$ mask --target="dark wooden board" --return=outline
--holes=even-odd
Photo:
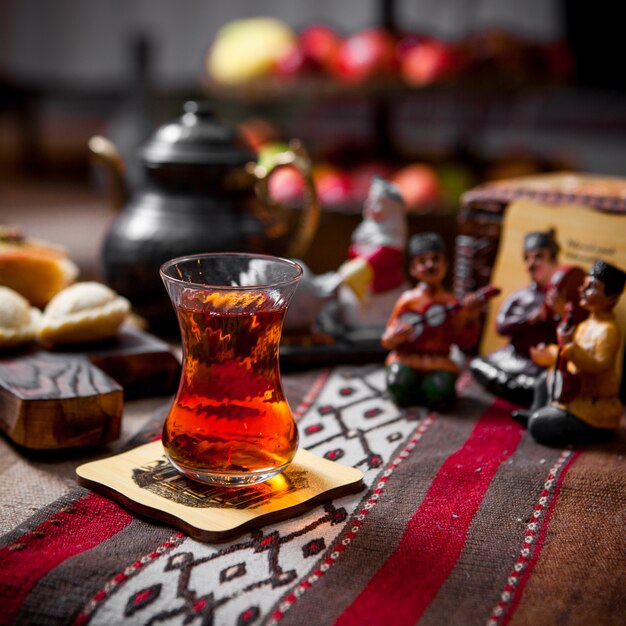
[[[114,339],[92,344],[48,350],[35,346],[25,349],[0,353],[0,429],[16,443],[26,448],[42,450],[101,445],[119,438],[124,399],[170,394],[176,390],[180,373],[180,364],[168,344],[147,333],[131,327],[123,327]]]

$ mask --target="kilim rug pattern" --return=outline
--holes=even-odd
[[[298,409],[301,446],[317,454],[362,469],[367,487],[363,492],[325,503],[297,518],[250,532],[223,544],[202,544],[171,528],[136,517],[108,499],[77,487],[0,539],[0,623],[50,625],[173,624],[378,625],[470,625],[494,626],[624,624],[626,619],[626,438],[623,431],[610,443],[573,451],[538,446],[510,416],[511,405],[491,397],[467,379],[461,381],[457,406],[448,414],[427,413],[424,409],[399,410],[384,395],[384,374],[380,366],[338,367],[322,374]],[[147,429],[135,443],[150,436]]]

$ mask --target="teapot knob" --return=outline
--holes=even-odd
[[[191,100],[186,102],[185,101],[183,108],[185,112],[185,116],[188,115],[194,116],[205,119],[213,119],[215,116],[215,110],[213,106],[210,102],[204,101],[200,102]]]

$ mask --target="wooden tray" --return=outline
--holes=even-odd
[[[170,394],[176,390],[180,373],[180,364],[168,345],[155,337],[132,327],[123,327],[115,339],[79,347],[49,350],[34,348],[0,353],[0,429],[17,444],[30,449],[46,450],[105,444],[119,437],[124,399]]]
[[[317,456],[303,449],[299,449],[293,462],[283,473],[259,485],[234,488],[213,487],[195,482],[178,473],[165,458],[161,441],[155,441],[115,456],[81,465],[76,470],[78,483],[110,497],[137,513],[173,525],[199,540],[209,542],[221,541],[240,534],[249,529],[298,515],[322,501],[358,491],[363,488],[363,474],[358,470]]]

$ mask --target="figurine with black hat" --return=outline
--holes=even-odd
[[[420,405],[436,410],[444,410],[450,407],[456,398],[455,384],[460,372],[460,367],[450,356],[452,346],[456,345],[463,350],[473,347],[477,341],[480,330],[480,309],[486,298],[499,292],[493,288],[489,288],[480,293],[468,294],[461,303],[442,286],[448,267],[445,245],[440,235],[433,232],[424,232],[412,236],[408,243],[409,273],[418,282],[414,288],[404,291],[395,303],[381,340],[382,345],[390,351],[386,360],[386,377],[387,391],[394,402],[399,406]]]
[[[549,399],[546,405],[530,415],[527,424],[529,432],[540,443],[558,446],[589,443],[605,439],[619,426],[624,410],[619,397],[620,383],[616,367],[616,363],[622,339],[614,311],[626,284],[626,272],[602,260],[598,260],[593,263],[579,290],[581,306],[589,312],[589,317],[573,329],[558,331],[558,342],[553,344],[541,344],[531,348],[531,357],[539,366],[552,368]],[[572,386],[574,392],[560,397],[567,380],[558,380],[556,375],[559,371],[566,377],[572,377],[576,382]]]

